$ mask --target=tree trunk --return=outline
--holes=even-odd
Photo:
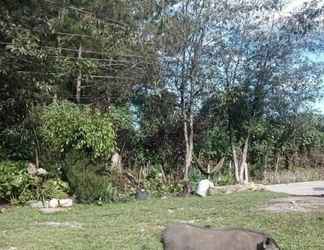
[[[248,165],[249,164],[245,163],[244,171],[245,177],[244,182],[243,180],[244,184],[248,184],[249,182],[249,176],[248,169]]]
[[[267,173],[268,167],[268,157],[269,159],[268,155],[269,155],[268,151],[268,147],[267,147],[264,158],[264,163],[263,174],[263,178],[265,178]]]
[[[234,145],[232,144],[233,160],[234,167],[235,177],[236,182],[238,183],[240,182],[239,171],[239,166],[237,158],[236,150]]]
[[[240,167],[240,180],[241,184],[245,184],[248,183],[248,168],[246,160],[247,160],[248,147],[249,139],[249,135],[248,135],[245,141],[243,150],[242,155],[242,157]]]
[[[184,133],[186,149],[185,156],[185,163],[184,180],[187,181],[189,180],[189,172],[192,164],[193,150],[193,116],[191,113],[189,116],[189,120],[188,122],[187,115],[184,115]]]
[[[275,178],[278,183],[281,181],[278,182],[278,171],[280,160],[280,156],[281,155],[277,154],[275,168]]]
[[[81,91],[82,77],[82,73],[80,67],[79,69],[79,73],[77,78],[76,91],[76,102],[79,103],[80,103]],[[82,47],[80,43],[78,53],[78,57],[79,63],[82,56]]]
[[[35,159],[36,167],[38,170],[39,166],[39,154],[37,145],[36,144],[35,151]]]
[[[249,140],[249,136],[247,136],[244,145],[242,152],[240,156],[240,158],[242,159],[238,160],[236,150],[234,145],[232,144],[233,161],[234,165],[235,177],[237,183],[243,184],[247,184],[249,180],[248,170],[248,166],[246,160],[247,160],[248,146]]]

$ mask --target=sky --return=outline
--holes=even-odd
[[[282,11],[282,15],[288,15],[289,13],[297,10],[304,5],[304,3],[310,2],[313,0],[287,0],[287,4],[286,5],[283,9]],[[316,103],[312,105],[312,109],[313,108],[324,114],[324,98],[320,98]],[[315,61],[319,61],[324,62],[324,53],[320,54],[322,55],[311,55],[313,56]],[[320,2],[321,6],[324,6],[324,0],[321,0]],[[324,75],[323,77],[323,88],[324,86]]]
[[[285,7],[283,8],[282,13],[285,14],[289,14],[289,12],[293,11],[303,6],[304,3],[308,3],[312,1],[313,0],[287,0],[287,3]],[[321,5],[324,6],[324,1],[322,1],[324,0],[320,1]]]

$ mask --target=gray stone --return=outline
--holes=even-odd
[[[114,171],[115,170],[120,173],[122,172],[122,159],[119,153],[115,152],[112,156],[111,161],[111,167]]]
[[[37,168],[35,164],[31,162],[29,162],[27,166],[27,171],[29,175],[33,176],[37,175]]]
[[[30,207],[33,208],[47,208],[49,206],[49,202],[48,201],[44,201],[44,203],[41,201],[30,201],[29,204]]]

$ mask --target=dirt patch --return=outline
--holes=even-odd
[[[323,197],[301,196],[289,196],[291,197],[283,198],[279,198],[271,200],[265,206],[260,209],[264,210],[278,213],[285,212],[307,212],[320,211],[324,211],[324,199]]]
[[[74,222],[57,222],[49,221],[47,222],[36,222],[35,225],[40,226],[58,227],[71,228],[80,228],[78,229],[82,228],[82,225],[80,223]]]
[[[0,199],[0,209],[5,209],[10,207],[10,204],[9,203],[5,201]]]
[[[40,208],[39,211],[44,214],[49,214],[61,212],[67,211],[69,209],[63,208]]]

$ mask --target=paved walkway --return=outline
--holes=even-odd
[[[324,181],[315,181],[311,182],[293,183],[287,184],[283,184],[269,185],[265,186],[267,190],[274,192],[286,193],[292,195],[307,195],[320,196],[324,196]]]

